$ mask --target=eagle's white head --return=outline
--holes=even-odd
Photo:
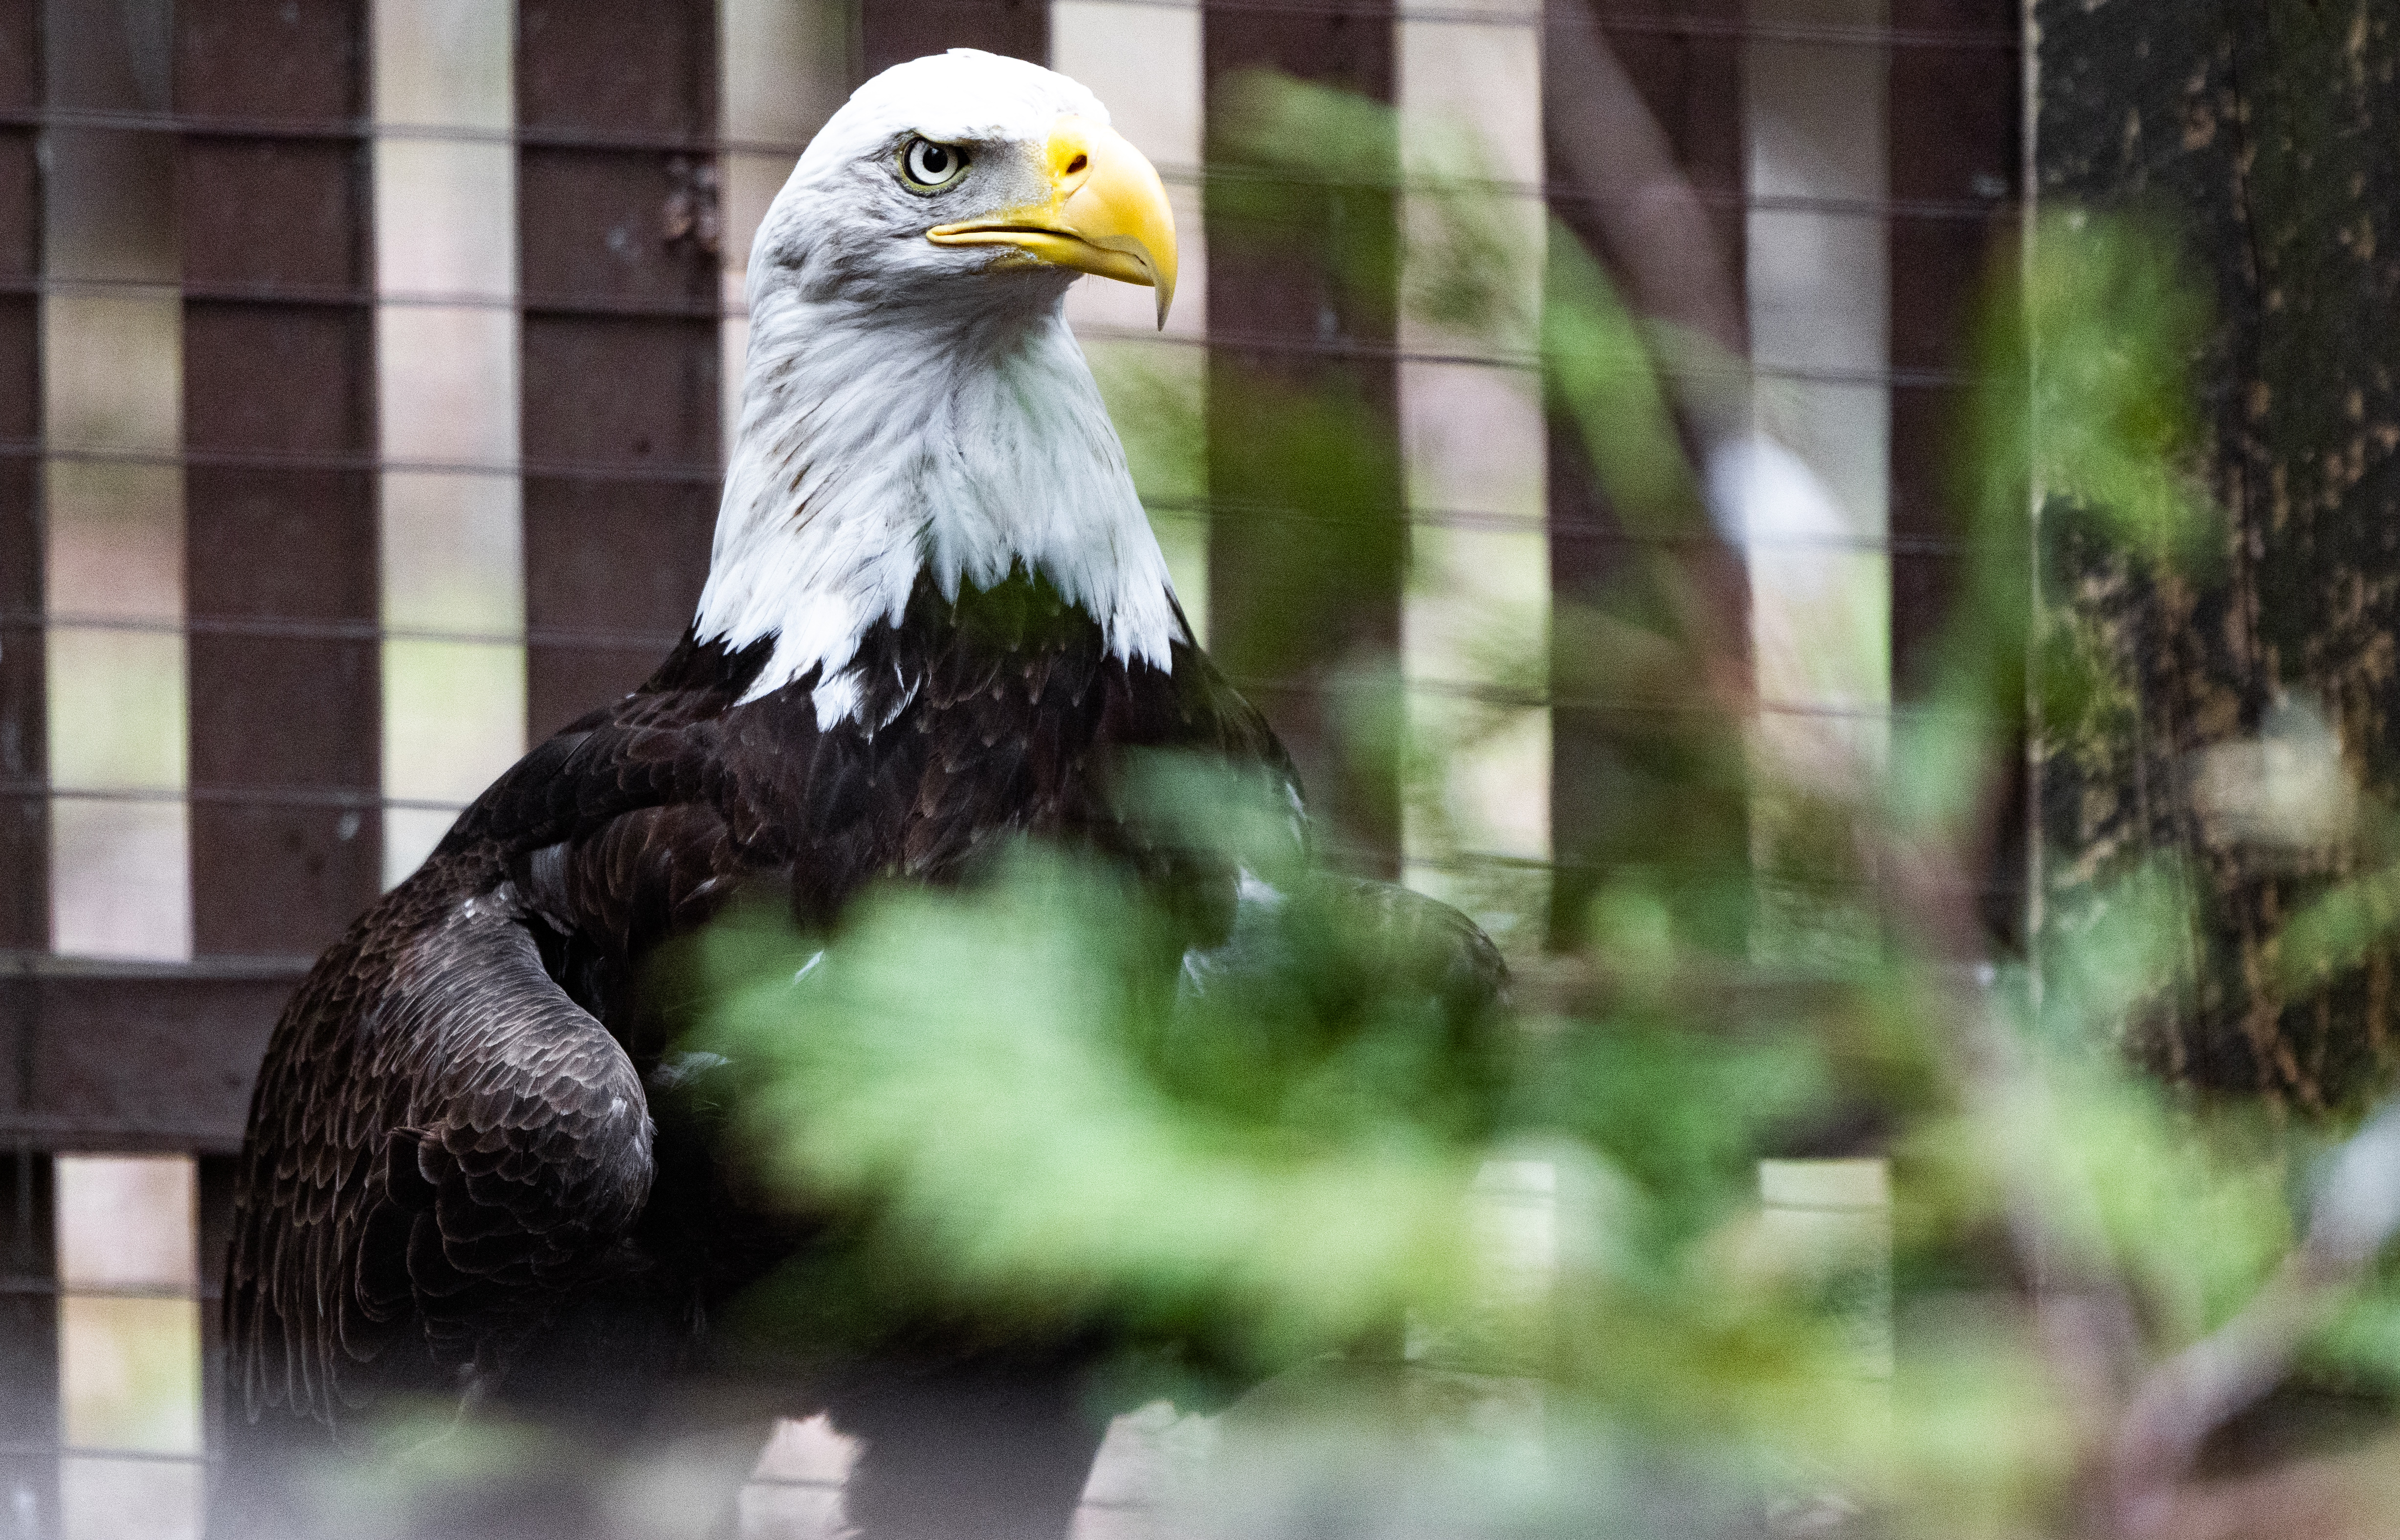
[[[954,594],[962,579],[989,586],[1021,562],[1096,617],[1115,654],[1166,667],[1177,625],[1166,567],[1087,365],[1062,316],[1067,287],[1084,273],[1155,287],[1162,321],[1172,294],[1177,253],[1172,218],[1156,170],[1108,124],[1105,108],[1075,81],[1019,61],[961,48],[893,67],[862,86],[813,140],[761,223],[747,281],[751,329],[740,432],[731,456],[696,632],[740,647],[772,635],[773,656],[753,697],[823,668],[814,699],[821,727],[856,714],[859,689],[850,666],[861,636],[878,621],[898,619],[921,571]]]

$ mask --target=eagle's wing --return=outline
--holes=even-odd
[[[252,1415],[279,1405],[330,1423],[388,1385],[451,1386],[539,1322],[557,1294],[605,1271],[650,1185],[651,1132],[635,1070],[607,1031],[552,982],[507,887],[467,897],[437,865],[391,895],[321,961],[280,1020],[256,1097],[228,1260],[226,1312],[232,1372]]]
[[[856,886],[884,871],[941,880],[995,833],[1089,831],[1110,820],[1089,756],[1145,746],[1190,749],[1262,770],[1292,811],[1294,841],[1305,842],[1298,787],[1272,730],[1185,638],[1168,688],[1140,688],[1095,645],[1063,656],[1015,646],[977,654],[951,643],[908,668],[872,675],[868,715],[883,730],[820,732],[807,691],[796,686],[734,709],[764,654],[736,656],[689,639],[644,688],[568,726],[507,771],[462,815],[423,870],[379,904],[320,961],[280,1021],[254,1097],[228,1265],[225,1313],[229,1357],[251,1411],[283,1405],[329,1422],[389,1386],[457,1387],[459,1370],[497,1365],[565,1291],[634,1261],[625,1238],[641,1211],[654,1168],[650,1115],[678,1125],[677,1097],[654,1110],[620,1040],[664,1051],[612,994],[656,943],[698,925],[747,879],[785,881],[798,913],[826,919]]]
[[[1180,988],[1190,998],[1229,988],[1238,993],[1262,979],[1308,974],[1342,974],[1377,990],[1427,1001],[1459,1031],[1473,1029],[1507,1002],[1509,971],[1496,947],[1472,919],[1452,906],[1399,884],[1310,868],[1286,890],[1246,877],[1241,886],[1234,924],[1223,944],[1185,953]]]
[[[1488,935],[1472,919],[1453,906],[1398,883],[1327,873],[1316,879],[1327,899],[1357,933],[1369,937],[1382,963],[1456,1019],[1469,1019],[1507,1002],[1509,977],[1505,960]]]

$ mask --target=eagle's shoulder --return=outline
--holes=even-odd
[[[443,840],[439,852],[447,855],[487,844],[512,854],[589,832],[633,810],[705,799],[712,790],[712,771],[722,755],[723,722],[765,662],[771,643],[762,642],[739,649],[689,633],[648,679],[632,692],[577,719],[525,754],[469,806]]]
[[[972,869],[982,854],[1020,835],[1125,852],[1117,772],[1129,755],[1153,750],[1193,753],[1266,773],[1298,809],[1301,797],[1289,757],[1267,722],[1201,651],[1180,612],[1166,666],[1112,647],[1101,624],[1047,579],[1017,567],[992,583],[944,587],[921,576],[904,606],[866,628],[839,681],[843,712],[820,711],[818,674],[754,693],[774,649],[771,636],[739,648],[689,634],[640,688],[566,727],[495,782],[451,830],[441,853],[491,851],[539,917],[625,961],[713,914],[738,886],[765,879],[785,893],[804,922],[829,922],[852,893],[880,875],[942,881]]]
[[[854,728],[883,744],[877,767],[901,766],[910,796],[891,820],[903,838],[894,868],[905,876],[938,879],[953,873],[990,841],[1023,834],[1123,852],[1128,835],[1118,796],[1128,757],[1148,751],[1183,752],[1261,768],[1289,783],[1290,761],[1262,716],[1229,685],[1198,647],[1179,608],[1169,655],[1159,662],[1112,645],[1101,623],[1045,578],[1019,567],[989,587],[963,583],[951,594],[921,581],[902,616],[868,634],[859,651],[863,707]]]
[[[1234,764],[1259,766],[1285,779],[1297,800],[1301,790],[1290,756],[1264,715],[1226,676],[1193,638],[1179,605],[1176,617],[1182,632],[1172,647],[1173,698],[1188,748],[1209,750]]]

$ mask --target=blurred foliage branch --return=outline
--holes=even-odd
[[[2040,754],[2114,774],[2109,740],[2135,688],[2072,595],[2035,595],[2061,538],[2150,575],[2197,569],[2218,541],[2187,376],[2208,320],[2157,228],[2078,211],[2052,214],[1997,264],[1955,475],[1971,525],[1931,693],[1876,747],[1833,736],[1806,766],[1743,750],[1755,725],[1687,551],[1710,538],[1701,494],[1657,361],[1696,346],[1636,320],[1597,262],[1551,226],[1539,318],[1519,306],[1527,257],[1467,143],[1429,128],[1406,134],[1455,185],[1426,196],[1395,252],[1370,232],[1335,266],[1366,287],[1397,269],[1417,320],[1537,349],[1559,427],[1581,433],[1641,558],[1574,635],[1608,648],[1608,679],[1676,709],[1626,713],[1622,744],[1640,825],[1555,950],[1520,950],[1517,1009],[1506,1019],[1458,1020],[1407,946],[1379,951],[1320,874],[1273,865],[1247,790],[1189,765],[1128,775],[1128,805],[1193,853],[1281,891],[1222,966],[1186,944],[1153,893],[1070,852],[1021,849],[961,893],[887,892],[825,936],[797,937],[755,919],[714,936],[702,964],[727,999],[700,1043],[757,1070],[734,1122],[767,1181],[851,1248],[759,1307],[768,1329],[862,1342],[926,1304],[1013,1335],[1114,1342],[1129,1383],[1220,1394],[1288,1366],[1382,1342],[1405,1364],[1531,1378],[1549,1398],[1551,1440],[1678,1451],[1672,1483],[1839,1493],[1898,1533],[2151,1533],[2204,1438],[2301,1361],[2321,1381],[2390,1404],[2400,1387],[2400,1292],[2353,1292],[2400,1215],[2400,1139],[2381,1122],[2306,1126],[2161,1087],[2119,1050],[2195,978],[2191,872],[2171,856],[2095,865],[2088,905],[2043,930],[2035,958],[1992,957],[1975,911],[2024,713]],[[1762,797],[1805,808],[1870,943],[1771,954],[1755,946],[1756,877],[1717,860]],[[1328,540],[1388,538],[1385,523],[1342,517],[1388,484],[1358,399],[1261,395],[1260,443]],[[1381,106],[1262,79],[1248,86],[1255,153],[1325,181],[1401,190],[1400,128]],[[1890,1232],[1785,1224],[1759,1202],[1759,1160],[1809,1152],[1862,1126],[1891,1161]],[[2353,963],[2400,922],[2400,880],[2387,864],[2334,888],[2283,930],[2285,987]],[[1190,458],[1193,392],[1121,393],[1130,441]],[[1493,1173],[1530,1165],[1548,1173],[1531,1260],[1500,1241]],[[1520,1533],[1579,1532],[1593,1492],[1530,1476]],[[1861,1308],[1898,1336],[1897,1372],[1861,1354]],[[1287,183],[1235,183],[1268,226]],[[1363,1392],[1343,1410],[1370,1422],[1398,1404]],[[1558,680],[1553,656],[1519,658],[1521,678]],[[1691,774],[1695,718],[1715,761]],[[1539,906],[1520,885],[1478,899]]]

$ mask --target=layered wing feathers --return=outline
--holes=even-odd
[[[237,1378],[252,1411],[282,1406],[329,1421],[393,1384],[432,1389],[493,1360],[540,1319],[548,1301],[601,1273],[650,1185],[650,1130],[639,1082],[622,1048],[551,979],[506,886],[464,897],[454,865],[437,863],[377,906],[320,965],[280,1022],[256,1097],[228,1268],[226,1306]]]
[[[702,922],[744,883],[777,886],[803,921],[828,922],[850,894],[880,875],[952,880],[997,839],[1028,833],[1086,844],[1163,872],[1180,858],[1145,851],[1110,807],[1113,758],[1127,748],[1183,748],[1261,768],[1290,785],[1289,764],[1263,721],[1184,636],[1169,672],[1110,657],[1096,626],[1042,582],[1016,579],[992,592],[948,597],[921,584],[905,614],[861,644],[861,719],[820,730],[807,681],[739,704],[766,653],[688,640],[640,691],[572,725],[529,753],[466,811],[422,870],[371,910],[319,963],[279,1023],[253,1101],[226,1281],[227,1345],[251,1411],[281,1406],[330,1422],[391,1385],[455,1389],[464,1373],[493,1370],[571,1294],[680,1262],[641,1255],[636,1222],[652,1182],[652,1132],[640,1075],[664,1047],[632,1002],[638,964],[660,943]],[[1198,874],[1231,901],[1231,872]]]

